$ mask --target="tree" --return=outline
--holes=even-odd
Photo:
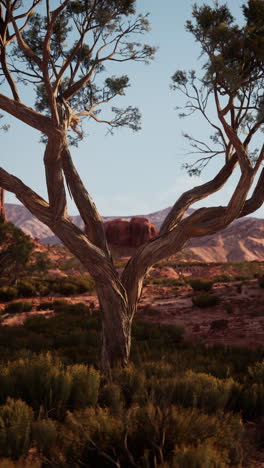
[[[31,241],[30,237],[10,223],[6,222],[0,222],[0,275],[8,275],[9,279],[13,282],[17,279],[18,275],[24,272],[29,263],[31,255],[35,246]]]
[[[10,87],[13,99],[0,93],[0,108],[41,132],[46,145],[44,157],[46,180],[49,200],[45,201],[16,177],[0,168],[0,186],[16,194],[17,198],[38,218],[49,227],[81,262],[94,279],[102,313],[102,367],[106,374],[113,365],[126,365],[130,351],[132,322],[142,290],[144,277],[152,265],[178,252],[190,238],[210,234],[224,228],[235,219],[250,213],[263,203],[264,170],[260,174],[252,196],[248,199],[248,194],[263,160],[264,150],[251,153],[249,147],[254,136],[263,126],[263,42],[264,6],[262,0],[250,0],[244,8],[245,26],[236,25],[227,7],[215,4],[214,8],[195,6],[193,11],[194,23],[189,22],[187,27],[201,46],[205,60],[205,74],[200,80],[197,88],[195,73],[176,72],[173,78],[173,88],[182,90],[188,98],[187,109],[201,112],[215,131],[212,142],[220,145],[220,149],[207,148],[205,143],[189,138],[196,150],[208,150],[210,158],[224,156],[223,167],[211,181],[186,192],[178,199],[162,225],[158,236],[140,247],[127,264],[120,278],[115,270],[105,236],[102,220],[72,161],[69,146],[81,137],[80,120],[85,116],[99,122],[106,121],[110,127],[127,126],[137,131],[139,125],[139,114],[136,108],[121,109],[113,107],[113,119],[100,118],[99,110],[116,96],[124,94],[128,81],[127,76],[102,78],[107,62],[148,61],[155,52],[152,48],[138,42],[138,35],[149,29],[147,17],[134,17],[134,0],[111,0],[63,1],[51,12],[49,1],[33,0],[31,8],[23,12],[21,1],[1,0],[1,59],[2,71]],[[240,169],[241,176],[228,205],[224,207],[201,208],[183,220],[184,214],[191,204],[219,190],[227,181],[236,166]],[[15,80],[32,83],[36,91],[36,111],[21,102]],[[77,228],[70,220],[67,214],[65,182],[84,222],[84,232]],[[216,108],[217,124],[210,120],[206,112],[207,104],[212,101]],[[13,41],[17,51],[10,55],[9,47]],[[38,6],[43,8],[33,15],[33,9]],[[47,6],[44,14],[43,2]]]

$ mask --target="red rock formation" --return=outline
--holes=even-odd
[[[116,245],[121,247],[125,246],[130,247],[137,247],[148,241],[148,240],[157,235],[158,231],[156,226],[150,222],[149,218],[141,217],[133,217],[130,222],[124,219],[120,218],[106,222],[104,225],[105,226],[106,236],[109,244]]]
[[[2,188],[0,188],[0,218],[2,218],[4,223],[5,221],[6,223],[7,219],[5,209],[4,202],[5,190]]]
[[[130,230],[131,246],[133,247],[137,247],[143,244],[153,237],[157,235],[158,231],[155,225],[149,222],[151,221],[146,217],[133,217],[130,222]]]

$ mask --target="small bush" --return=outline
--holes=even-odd
[[[87,276],[82,276],[84,277],[75,277],[74,280],[74,284],[76,285],[78,292],[78,293],[83,294],[81,293],[89,292],[95,290],[95,283],[93,279],[91,277]]]
[[[35,443],[37,448],[40,453],[45,453],[45,454],[49,453],[50,449],[56,440],[57,438],[57,430],[56,425],[54,421],[50,419],[41,419],[43,420],[38,420],[32,423],[31,427],[32,435],[32,439]]]
[[[100,392],[99,403],[102,408],[108,407],[109,408],[111,413],[116,415],[120,414],[121,409],[123,406],[124,399],[119,385],[113,383],[109,383],[109,384],[104,385]]]
[[[70,282],[64,282],[60,283],[60,282],[56,284],[55,291],[63,295],[67,296],[76,295],[78,291],[78,289],[76,285]]]
[[[19,295],[19,296],[26,297],[32,297],[36,296],[37,292],[35,284],[29,280],[21,280],[17,283],[17,287]]]
[[[264,384],[264,360],[259,362],[258,362],[253,365],[248,367],[248,374],[251,380],[253,380],[253,382],[261,384]]]
[[[6,305],[4,309],[4,313],[17,313],[28,312],[32,310],[32,305],[30,302],[24,301],[15,301],[17,302],[12,302]]]
[[[202,278],[195,278],[197,279],[193,279],[189,280],[189,283],[193,290],[196,291],[207,291],[207,292],[211,290],[213,286],[213,281],[206,280]]]
[[[215,277],[214,278],[214,282],[218,282],[220,283],[225,282],[229,282],[231,281],[231,277],[225,274],[221,274]]]
[[[203,308],[214,306],[219,304],[220,303],[220,299],[219,296],[215,295],[201,295],[197,296],[194,296],[192,299],[193,305],[198,307]]]
[[[259,286],[262,288],[264,288],[264,277],[260,277],[258,280]]]
[[[0,301],[3,302],[7,302],[17,298],[18,296],[18,292],[17,288],[9,287],[8,287],[5,286],[0,288]]]
[[[171,467],[176,468],[228,468],[230,465],[226,463],[227,461],[227,453],[221,454],[212,445],[209,441],[209,443],[204,442],[206,443],[200,444],[196,447],[178,447],[174,452],[173,462]]]
[[[38,312],[40,310],[53,310],[53,302],[49,301],[44,301],[46,302],[41,302],[37,307]]]
[[[99,389],[100,381],[100,376],[99,372],[92,368],[87,369],[87,366],[81,365],[75,365],[73,366],[69,366],[67,369],[72,381],[71,390],[68,406],[72,409],[79,409],[83,408],[87,406],[93,406],[97,404],[98,398]]]
[[[33,411],[26,403],[20,400],[15,400],[8,397],[6,403],[0,407],[0,457],[9,456],[15,459],[27,452],[30,444],[30,426],[33,419]]]
[[[225,305],[225,311],[228,313],[226,314],[232,315],[234,312],[234,310],[231,304],[229,303]]]

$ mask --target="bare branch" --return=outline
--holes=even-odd
[[[52,124],[51,119],[37,112],[33,109],[28,107],[21,103],[11,99],[0,93],[0,109],[10,114],[32,127],[48,135],[54,132],[54,129]]]
[[[235,153],[229,161],[228,161],[214,178],[208,182],[199,186],[197,186],[181,195],[165,219],[160,229],[160,235],[175,228],[188,208],[194,203],[205,198],[211,194],[221,189],[231,175],[237,163],[237,156]]]

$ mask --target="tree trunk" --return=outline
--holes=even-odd
[[[102,316],[102,336],[101,359],[101,363],[102,371],[105,375],[110,376],[112,368],[119,367],[123,367],[127,366],[129,358],[131,345],[131,326],[132,322],[129,318],[128,311],[115,309],[113,314],[113,306],[111,303],[104,305],[101,310]]]
[[[101,360],[101,365],[103,373],[109,377],[111,377],[111,369],[115,367],[125,367],[128,363],[131,345],[131,328],[132,320],[129,313],[128,302],[127,304],[126,294],[120,294],[120,289],[115,287],[120,285],[114,285],[110,282],[104,281],[104,284],[97,285],[97,291],[100,307],[102,323],[102,337]]]

